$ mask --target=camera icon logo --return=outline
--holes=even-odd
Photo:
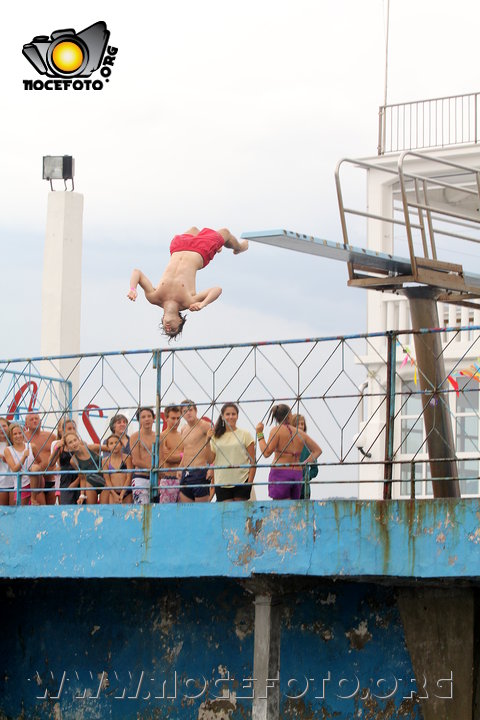
[[[45,35],[35,36],[31,42],[24,45],[22,52],[39,74],[55,78],[88,77],[100,67],[104,56],[110,34],[104,21],[98,21],[77,34],[74,29],[55,30],[50,37]]]

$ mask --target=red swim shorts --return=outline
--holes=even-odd
[[[217,231],[207,228],[203,228],[196,236],[187,234],[176,235],[173,239],[170,246],[170,253],[172,254],[176,252],[187,251],[195,252],[201,255],[203,259],[203,267],[207,266],[214,256],[224,245],[224,239]]]

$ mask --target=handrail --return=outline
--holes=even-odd
[[[410,149],[417,149],[474,143],[478,143],[478,98],[480,93],[470,93],[385,105],[379,106],[378,155]]]
[[[329,484],[385,481],[383,467],[388,470],[388,481],[398,485],[408,473],[404,468],[418,467],[427,461],[424,440],[414,449],[415,436],[409,439],[408,451],[401,444],[423,424],[423,406],[430,401],[455,407],[455,397],[461,397],[470,415],[480,421],[479,395],[480,385],[480,310],[476,310],[471,324],[462,310],[461,325],[418,330],[396,329],[393,323],[390,331],[279,341],[271,341],[148,351],[142,359],[137,351],[79,355],[80,381],[79,392],[72,398],[65,394],[52,401],[40,392],[37,409],[44,429],[55,427],[59,418],[70,417],[78,420],[86,403],[93,398],[104,415],[96,419],[96,430],[103,443],[110,434],[109,422],[119,411],[127,416],[127,436],[137,430],[136,413],[139,406],[156,407],[158,419],[160,409],[170,404],[182,405],[184,398],[193,398],[201,417],[216,418],[224,402],[233,401],[239,405],[241,416],[240,427],[247,428],[254,438],[257,422],[265,422],[273,403],[283,403],[306,417],[311,435],[324,450],[317,465],[325,470],[318,482]],[[413,336],[438,333],[445,335],[446,373],[424,391],[416,384],[423,376],[409,347]],[[155,448],[150,465],[136,470],[150,472],[150,488],[156,489],[163,462],[160,435],[161,429],[159,421],[155,426]],[[37,374],[39,367],[32,359],[6,362],[9,371]],[[271,460],[264,461],[257,453],[257,485],[265,485]],[[5,377],[0,407],[0,416],[4,416],[11,401],[11,386]],[[480,457],[480,444],[477,440],[474,448],[461,453],[461,460],[476,462]],[[25,472],[12,474],[11,491],[21,502],[21,477]],[[66,469],[32,471],[31,476],[66,474]],[[362,426],[362,458],[357,455],[357,432],[361,420]],[[407,414],[410,425],[403,432],[400,419]],[[34,494],[45,492],[35,480],[31,489]],[[366,405],[366,415],[359,410],[364,401]],[[403,409],[413,396],[408,413]],[[219,457],[216,468],[225,467]],[[107,475],[119,470],[102,470]],[[364,469],[358,477],[355,468]],[[389,337],[389,353],[385,344]]]
[[[418,252],[414,248],[414,230],[420,232],[423,257],[437,259],[436,236],[446,236],[473,243],[480,243],[480,219],[466,213],[459,208],[454,206],[450,209],[446,203],[442,204],[432,195],[432,191],[441,189],[459,191],[476,200],[480,208],[480,171],[476,168],[463,164],[412,150],[405,150],[400,155],[395,167],[388,167],[370,160],[343,158],[336,164],[335,179],[344,244],[359,246],[357,237],[354,242],[350,242],[347,221],[347,215],[357,216],[389,224],[393,228],[399,225],[405,227],[407,236],[412,273],[416,277]],[[386,184],[393,184],[393,179],[398,180],[403,212],[401,216],[395,216],[392,208],[392,215],[380,215],[367,209],[359,209],[346,206],[343,195],[340,172],[344,164],[351,165],[366,171],[373,171],[386,174]],[[468,187],[447,180],[454,175],[460,176],[464,177],[468,176],[470,180]],[[473,231],[471,237],[455,229],[466,227]],[[427,176],[425,168],[426,162],[435,169]],[[414,162],[422,162],[422,172],[415,170]],[[446,230],[442,224],[448,221],[452,229]],[[430,252],[427,243],[427,235],[430,242]],[[438,173],[443,169],[443,174],[438,178]]]

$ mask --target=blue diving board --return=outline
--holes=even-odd
[[[281,229],[256,232],[244,232],[241,237],[248,240],[266,244],[346,262],[368,266],[373,271],[392,272],[398,274],[407,275],[411,274],[411,265],[409,260],[393,256],[389,254],[369,250],[293,232]]]
[[[327,240],[282,229],[243,233],[241,237],[245,239],[287,249],[341,261],[357,266],[363,270],[396,276],[405,276],[406,281],[412,280],[412,269],[410,260],[385,253]],[[467,286],[480,288],[480,275],[470,274],[464,274],[462,282]],[[452,276],[445,271],[437,275],[442,276],[446,287],[449,287]],[[438,285],[443,286],[442,281]]]

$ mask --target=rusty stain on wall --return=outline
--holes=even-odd
[[[253,606],[241,606],[237,609],[234,621],[235,634],[242,641],[248,636],[253,634],[254,628],[254,615]]]
[[[475,531],[468,534],[468,540],[474,543],[475,544],[479,544],[480,542],[480,527],[477,527]]]
[[[263,519],[259,519],[254,522],[251,517],[248,517],[245,524],[245,530],[247,535],[253,535],[255,539],[256,539],[262,528],[263,524]]]
[[[367,620],[361,620],[357,628],[352,628],[345,633],[350,642],[350,646],[352,649],[361,650],[368,642],[372,640],[372,634],[368,630]]]
[[[208,700],[202,703],[198,711],[197,720],[229,720],[237,705],[232,702],[234,698],[232,693],[229,698],[223,698],[212,700]]]
[[[320,637],[324,642],[328,642],[332,640],[334,636],[333,630],[322,622],[318,620],[317,621],[311,622],[307,624],[301,624],[300,627],[301,630],[308,633],[312,632]]]
[[[142,506],[142,523],[143,545],[144,550],[143,554],[143,558],[142,562],[146,561],[148,557],[152,531],[151,526],[151,515],[152,505],[146,504]]]
[[[404,699],[398,708],[392,699],[387,701],[386,706],[381,706],[378,702],[376,698],[371,695],[368,688],[364,688],[359,696],[361,699],[356,702],[357,708],[357,716],[362,718],[362,720],[397,720],[401,718],[408,718],[412,719],[417,717],[417,712],[416,707],[419,701],[408,699]]]
[[[389,507],[387,503],[380,503],[378,509],[380,514],[375,518],[377,521],[378,536],[383,549],[383,571],[386,575],[390,562],[390,538],[389,515]]]

